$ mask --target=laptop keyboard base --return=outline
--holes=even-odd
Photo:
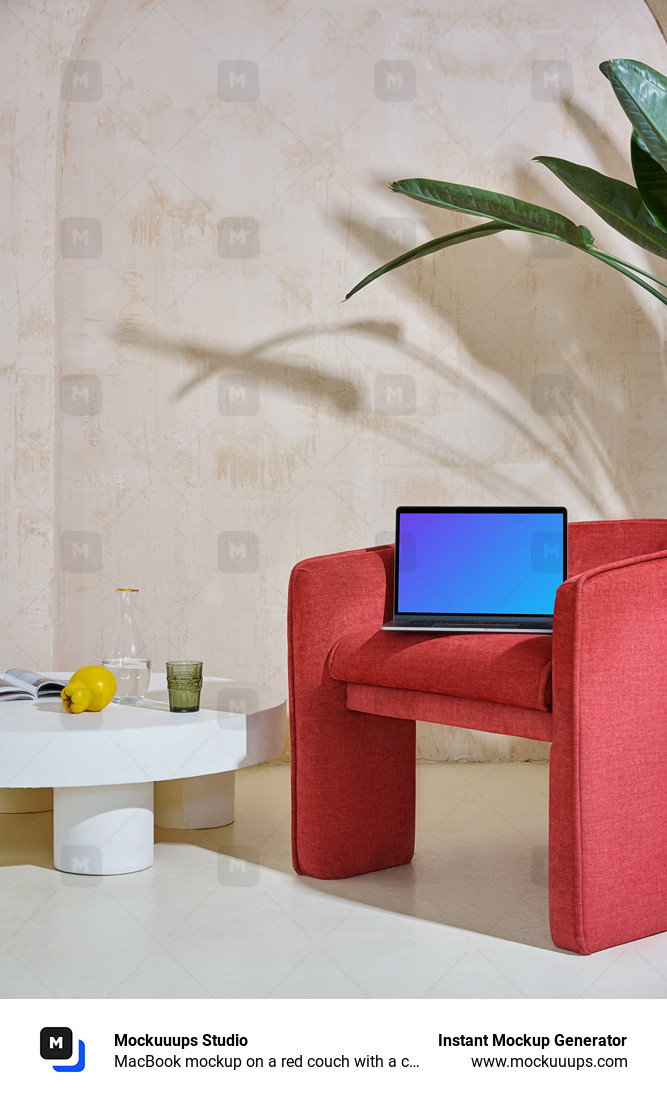
[[[490,632],[553,633],[553,621],[551,617],[532,618],[523,618],[484,619],[476,618],[467,619],[460,616],[453,618],[439,618],[431,615],[428,619],[407,617],[395,618],[383,625],[382,629],[405,630],[414,630],[428,632]]]

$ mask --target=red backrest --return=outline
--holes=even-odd
[[[573,576],[597,566],[646,554],[667,548],[667,519],[627,519],[623,520],[607,520],[570,523],[568,527],[568,576]]]

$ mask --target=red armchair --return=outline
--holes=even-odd
[[[296,872],[320,878],[342,878],[409,862],[414,850],[415,766],[415,719],[551,741],[549,827],[549,898],[551,933],[555,945],[584,954],[667,930],[667,519],[572,523],[568,533],[569,576],[556,595],[553,638],[536,635],[434,635],[380,632],[380,625],[392,615],[393,545],[343,553],[301,561],[292,572],[289,597],[289,650],[293,861]]]

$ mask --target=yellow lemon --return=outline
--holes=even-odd
[[[95,665],[82,667],[72,675],[68,683],[61,692],[61,696],[64,709],[70,713],[79,713],[85,711],[99,711],[110,703],[116,692],[116,678],[106,667]]]

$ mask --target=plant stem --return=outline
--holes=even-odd
[[[621,265],[645,276],[655,282],[667,288],[667,283],[656,276],[626,261],[610,255],[599,249],[590,247],[586,250],[604,260],[611,261],[615,264]]]

